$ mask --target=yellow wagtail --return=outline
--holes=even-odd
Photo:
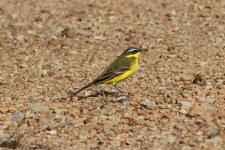
[[[140,52],[148,50],[146,49],[136,48],[134,47],[129,47],[114,61],[93,81],[87,85],[83,87],[74,93],[72,93],[73,96],[76,95],[87,88],[93,85],[104,84],[112,84],[120,91],[116,86],[116,82],[117,83],[127,78],[133,74],[136,70],[138,66],[138,57],[140,53]]]

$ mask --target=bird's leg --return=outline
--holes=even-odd
[[[126,97],[121,90],[115,85],[117,84],[113,84],[114,89],[115,88],[119,91],[119,95],[120,97],[118,101],[116,102],[121,102],[127,99],[127,95]]]
[[[102,89],[101,91],[102,95],[104,100],[106,100],[105,93]]]
[[[102,105],[99,107],[102,108],[107,104],[106,102],[106,98],[104,90],[101,89],[102,97],[103,95],[103,100],[101,100]]]
[[[115,85],[117,84],[113,84],[113,87],[117,89],[119,91],[120,95],[123,95],[123,92]]]

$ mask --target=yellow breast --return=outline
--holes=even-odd
[[[114,84],[126,79],[127,78],[133,74],[135,74],[133,73],[137,70],[138,64],[138,59],[139,53],[135,54],[127,56],[125,57],[131,57],[135,58],[131,65],[130,70],[112,79],[104,83],[109,84]]]

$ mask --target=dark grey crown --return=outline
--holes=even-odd
[[[129,47],[121,54],[134,54],[141,51],[143,50],[140,48],[133,47]]]

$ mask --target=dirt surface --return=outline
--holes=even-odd
[[[144,0],[122,1],[87,0],[79,1],[59,0],[55,1],[49,0],[0,0],[0,149],[101,149],[179,149],[183,150],[196,149],[225,149],[225,0],[201,0],[191,1],[187,0],[169,1]],[[139,70],[130,78],[118,84],[118,86],[125,96],[120,96],[116,90],[110,85],[102,85],[90,88],[71,99],[63,99],[68,96],[68,92],[74,91],[90,82],[112,61],[129,46],[148,48],[148,52],[140,56],[140,63]],[[105,97],[100,91],[105,90]]]

